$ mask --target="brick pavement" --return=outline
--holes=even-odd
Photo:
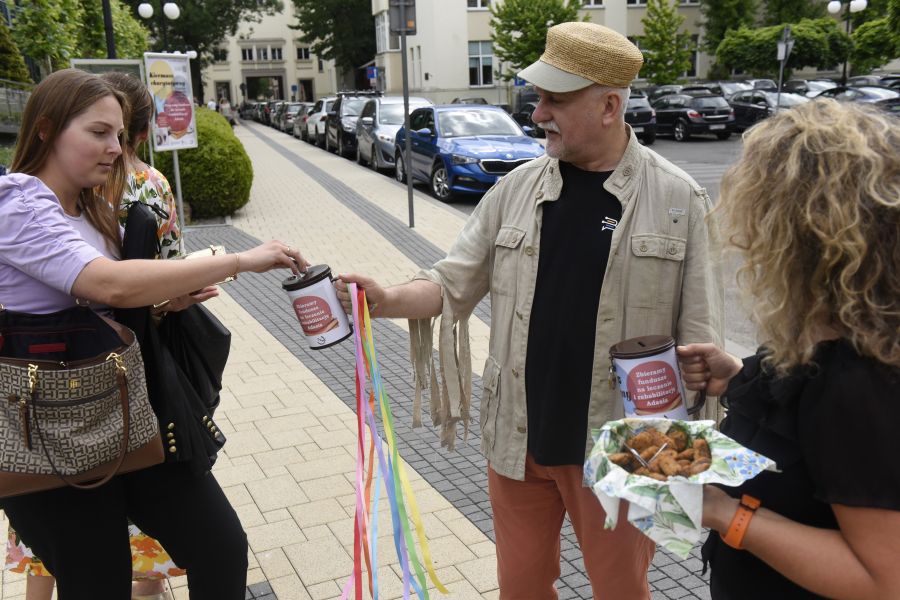
[[[337,598],[351,567],[355,431],[352,346],[346,343],[320,352],[307,350],[278,283],[283,274],[244,275],[208,306],[232,329],[233,343],[217,423],[229,439],[214,471],[242,519],[250,542],[249,598],[323,600]],[[185,237],[192,248],[219,242],[234,250],[246,249],[261,239],[279,238],[299,248],[313,263],[328,262],[337,273],[354,269],[386,283],[400,283],[447,252],[465,217],[417,192],[415,230],[406,227],[407,206],[404,186],[268,128],[249,123],[235,130],[253,160],[255,175],[250,204],[232,219],[231,226],[192,228]],[[407,462],[441,580],[448,584],[453,599],[497,598],[495,558],[484,462],[478,450],[477,430],[454,454],[443,451],[432,428],[410,429],[409,399],[412,393],[405,320],[382,320],[375,322],[375,336],[387,391],[393,400],[401,456]],[[679,562],[659,551],[649,575],[654,599],[708,598],[707,582],[699,576],[699,558]],[[565,526],[560,598],[590,598],[590,589],[571,527]],[[472,322],[473,364],[477,372],[487,355],[489,305],[483,302]],[[381,551],[379,572],[383,599],[401,598],[399,569],[392,551]],[[24,598],[23,578],[4,573],[1,598]],[[176,598],[187,598],[184,580],[173,580]],[[383,508],[380,532],[391,532]],[[475,423],[481,387],[476,377]],[[380,547],[391,547],[386,537]]]

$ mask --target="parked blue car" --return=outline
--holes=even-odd
[[[530,128],[522,128],[501,108],[492,106],[455,104],[455,105],[421,107],[410,114],[411,165],[407,166],[403,158],[406,131],[402,127],[395,137],[395,178],[404,183],[409,172],[415,181],[428,182],[435,197],[442,201],[448,202],[457,194],[479,194],[485,192],[501,177],[517,167],[543,155],[544,147],[528,135]]]

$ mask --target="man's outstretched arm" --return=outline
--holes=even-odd
[[[351,311],[350,295],[346,284],[353,283],[365,291],[370,310],[370,314],[374,317],[415,319],[435,317],[441,314],[442,306],[441,286],[431,281],[420,279],[386,288],[380,286],[375,280],[362,275],[352,274],[341,274],[335,282],[338,297],[346,311]]]

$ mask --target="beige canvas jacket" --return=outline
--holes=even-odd
[[[468,320],[477,303],[490,292],[491,315],[489,353],[483,372],[484,391],[480,411],[482,450],[493,469],[503,476],[523,480],[527,445],[525,369],[529,327],[541,242],[542,204],[558,200],[562,185],[557,160],[544,156],[512,171],[485,195],[465,225],[446,258],[415,278],[431,280],[442,287],[443,307],[439,333],[439,367],[432,367],[432,320],[410,321],[411,347],[416,379],[415,424],[420,424],[421,391],[431,387],[431,419],[443,428],[442,442],[452,449],[458,421],[468,427],[471,392],[471,365],[468,341]],[[723,291],[718,263],[709,257],[710,233],[704,218],[711,207],[709,196],[688,174],[639,143],[632,132],[625,154],[603,187],[622,202],[622,217],[614,232],[598,308],[589,418],[589,429],[624,415],[618,390],[611,385],[609,347],[619,341],[640,335],[669,334],[680,344],[713,341],[723,343]],[[717,418],[717,401],[708,402],[703,418]],[[566,298],[559,298],[559,310],[565,310]],[[588,430],[586,452],[593,445]]]

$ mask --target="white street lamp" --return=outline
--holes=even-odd
[[[137,9],[140,16],[145,19],[149,19],[153,16],[154,10],[152,5],[146,2],[140,4]]]
[[[849,38],[851,31],[851,22],[850,13],[854,13],[862,11],[867,8],[867,0],[831,0],[827,6],[828,12],[835,15],[841,12],[845,1],[848,6],[848,11],[846,15],[846,32]],[[849,57],[849,53],[844,60],[843,65],[841,85],[846,85],[847,81],[847,65]]]
[[[175,20],[179,18],[180,14],[180,10],[177,4],[173,2],[166,2],[163,6],[163,11],[166,17],[171,20]]]
[[[180,8],[173,2],[165,2],[162,7],[162,13],[168,20],[175,20],[179,18],[180,14]],[[145,19],[151,19],[155,13],[153,5],[149,2],[144,2],[139,4],[137,9],[140,16]],[[161,18],[159,23],[163,41],[163,50],[166,51],[168,47],[165,18]]]

